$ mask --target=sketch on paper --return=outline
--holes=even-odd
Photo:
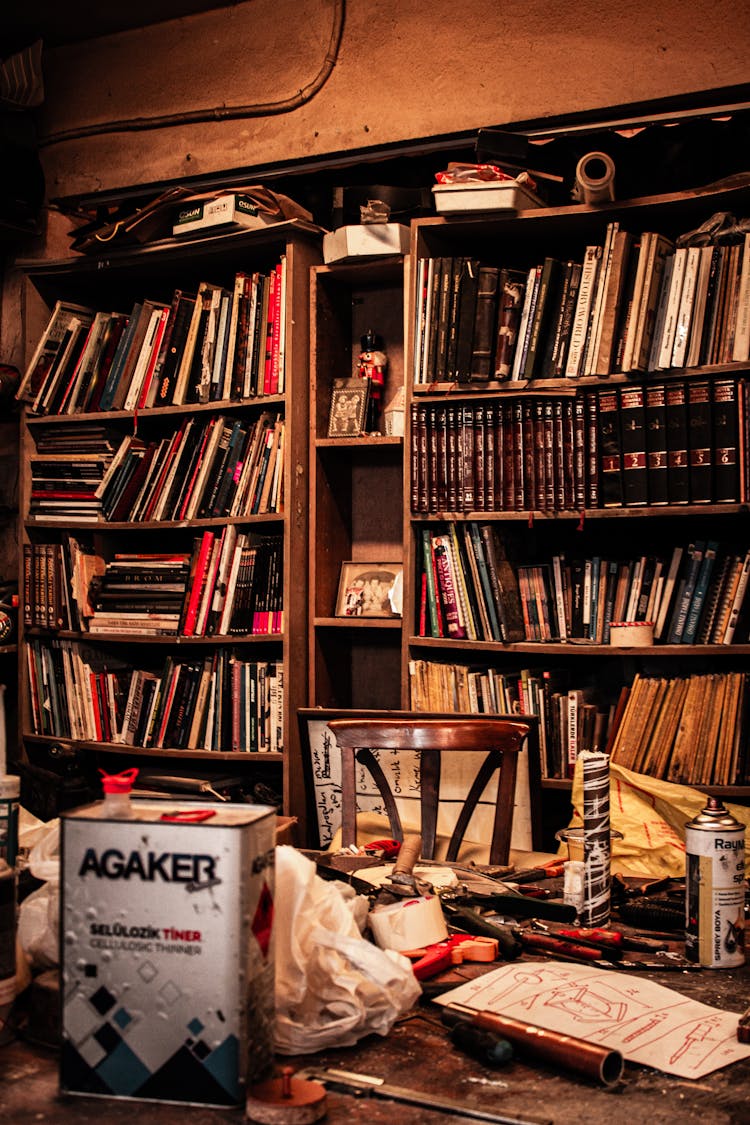
[[[736,1034],[738,1015],[695,1001],[659,984],[621,972],[593,969],[584,964],[552,962],[509,964],[440,996],[438,1003],[454,1003],[518,1019],[621,1051],[626,1059],[684,1078],[697,1079],[737,1060],[750,1057],[750,1045],[737,1042]]]

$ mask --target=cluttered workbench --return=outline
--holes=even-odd
[[[535,997],[549,987],[552,972],[560,1010],[577,1015],[577,1028],[596,1028],[604,1010],[613,1022],[623,1021],[625,1004],[650,982],[669,988],[677,1002],[683,997],[729,1014],[733,1029],[750,1002],[750,967],[705,970],[685,961],[680,919],[680,880],[615,880],[610,933],[623,935],[621,941],[577,935],[563,938],[559,931],[577,928],[561,908],[562,878],[552,865],[528,883],[519,873],[492,887],[491,917],[500,922],[505,959],[496,961],[463,959],[455,950],[470,943],[452,933],[443,947],[414,954],[422,991],[412,1007],[395,1021],[386,1036],[368,1034],[354,1045],[277,1058],[278,1065],[290,1064],[300,1080],[325,1080],[325,1120],[332,1125],[436,1125],[483,1120],[501,1123],[577,1125],[583,1117],[623,1125],[648,1119],[652,1123],[739,1125],[750,1120],[750,1049],[741,1057],[691,1079],[660,1069],[657,1047],[653,1047],[653,1066],[627,1057],[603,1072],[580,1067],[574,1053],[546,1059],[544,1050],[516,1042],[505,1053],[496,1043],[508,1041],[503,1034],[476,1028],[474,1038],[457,1035],[446,1018],[446,1007],[464,1008],[449,998],[457,987],[479,990],[480,1005],[493,1002],[493,990],[482,983],[511,973],[530,1024],[536,1021]],[[22,1027],[17,1038],[4,1046],[0,1055],[0,1119],[18,1124],[100,1121],[105,1105],[107,1123],[129,1122],[135,1105],[126,1100],[59,1097],[56,1051],[33,1041]],[[243,1121],[243,1111],[142,1103],[137,1110],[141,1120],[157,1125],[200,1124]],[[694,1053],[708,1056],[718,1017],[710,1014],[691,1022],[678,1047],[669,1046],[674,1064]],[[470,929],[469,910],[476,916],[476,894],[465,894],[470,878],[460,871],[458,892],[443,893],[445,905],[466,913],[455,921]],[[318,856],[317,873],[357,885],[368,869]],[[483,894],[494,875],[474,872]],[[641,1017],[649,1027],[668,1017],[661,1012]],[[373,1086],[351,1075],[381,1079],[385,1085]],[[286,1125],[302,1119],[293,1115],[277,1118]],[[494,988],[495,998],[506,989],[507,979]]]

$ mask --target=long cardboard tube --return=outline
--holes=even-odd
[[[447,1011],[461,1013],[477,1026],[496,1032],[509,1041],[521,1052],[544,1061],[570,1069],[608,1086],[614,1085],[621,1077],[624,1065],[623,1057],[619,1050],[607,1048],[591,1042],[488,1011],[478,1011],[459,1005],[447,1005]]]

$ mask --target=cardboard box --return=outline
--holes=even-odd
[[[410,235],[409,227],[401,224],[391,223],[373,223],[344,226],[323,236],[323,255],[325,264],[364,257],[404,254],[408,252]]]
[[[517,211],[544,206],[543,201],[527,187],[513,180],[452,184],[436,184],[432,189],[437,212],[443,214],[488,213],[502,211]]]
[[[263,1075],[272,1059],[274,1006],[273,895],[275,810],[262,806],[226,803],[196,810],[195,802],[132,801],[132,817],[104,816],[103,801],[61,815],[62,1038],[59,1079],[64,1093],[201,1105],[233,1106],[243,1104],[246,1085]]]
[[[187,201],[177,210],[172,230],[174,237],[204,231],[213,231],[219,228],[233,227],[254,229],[261,228],[276,222],[276,218],[262,212],[249,197],[241,194],[229,193],[212,200],[194,201]]]

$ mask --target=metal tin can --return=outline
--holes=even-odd
[[[734,818],[717,798],[709,797],[705,808],[692,820],[686,824],[686,958],[707,968],[729,968],[741,965],[745,962],[744,939],[745,855],[744,825]]]

